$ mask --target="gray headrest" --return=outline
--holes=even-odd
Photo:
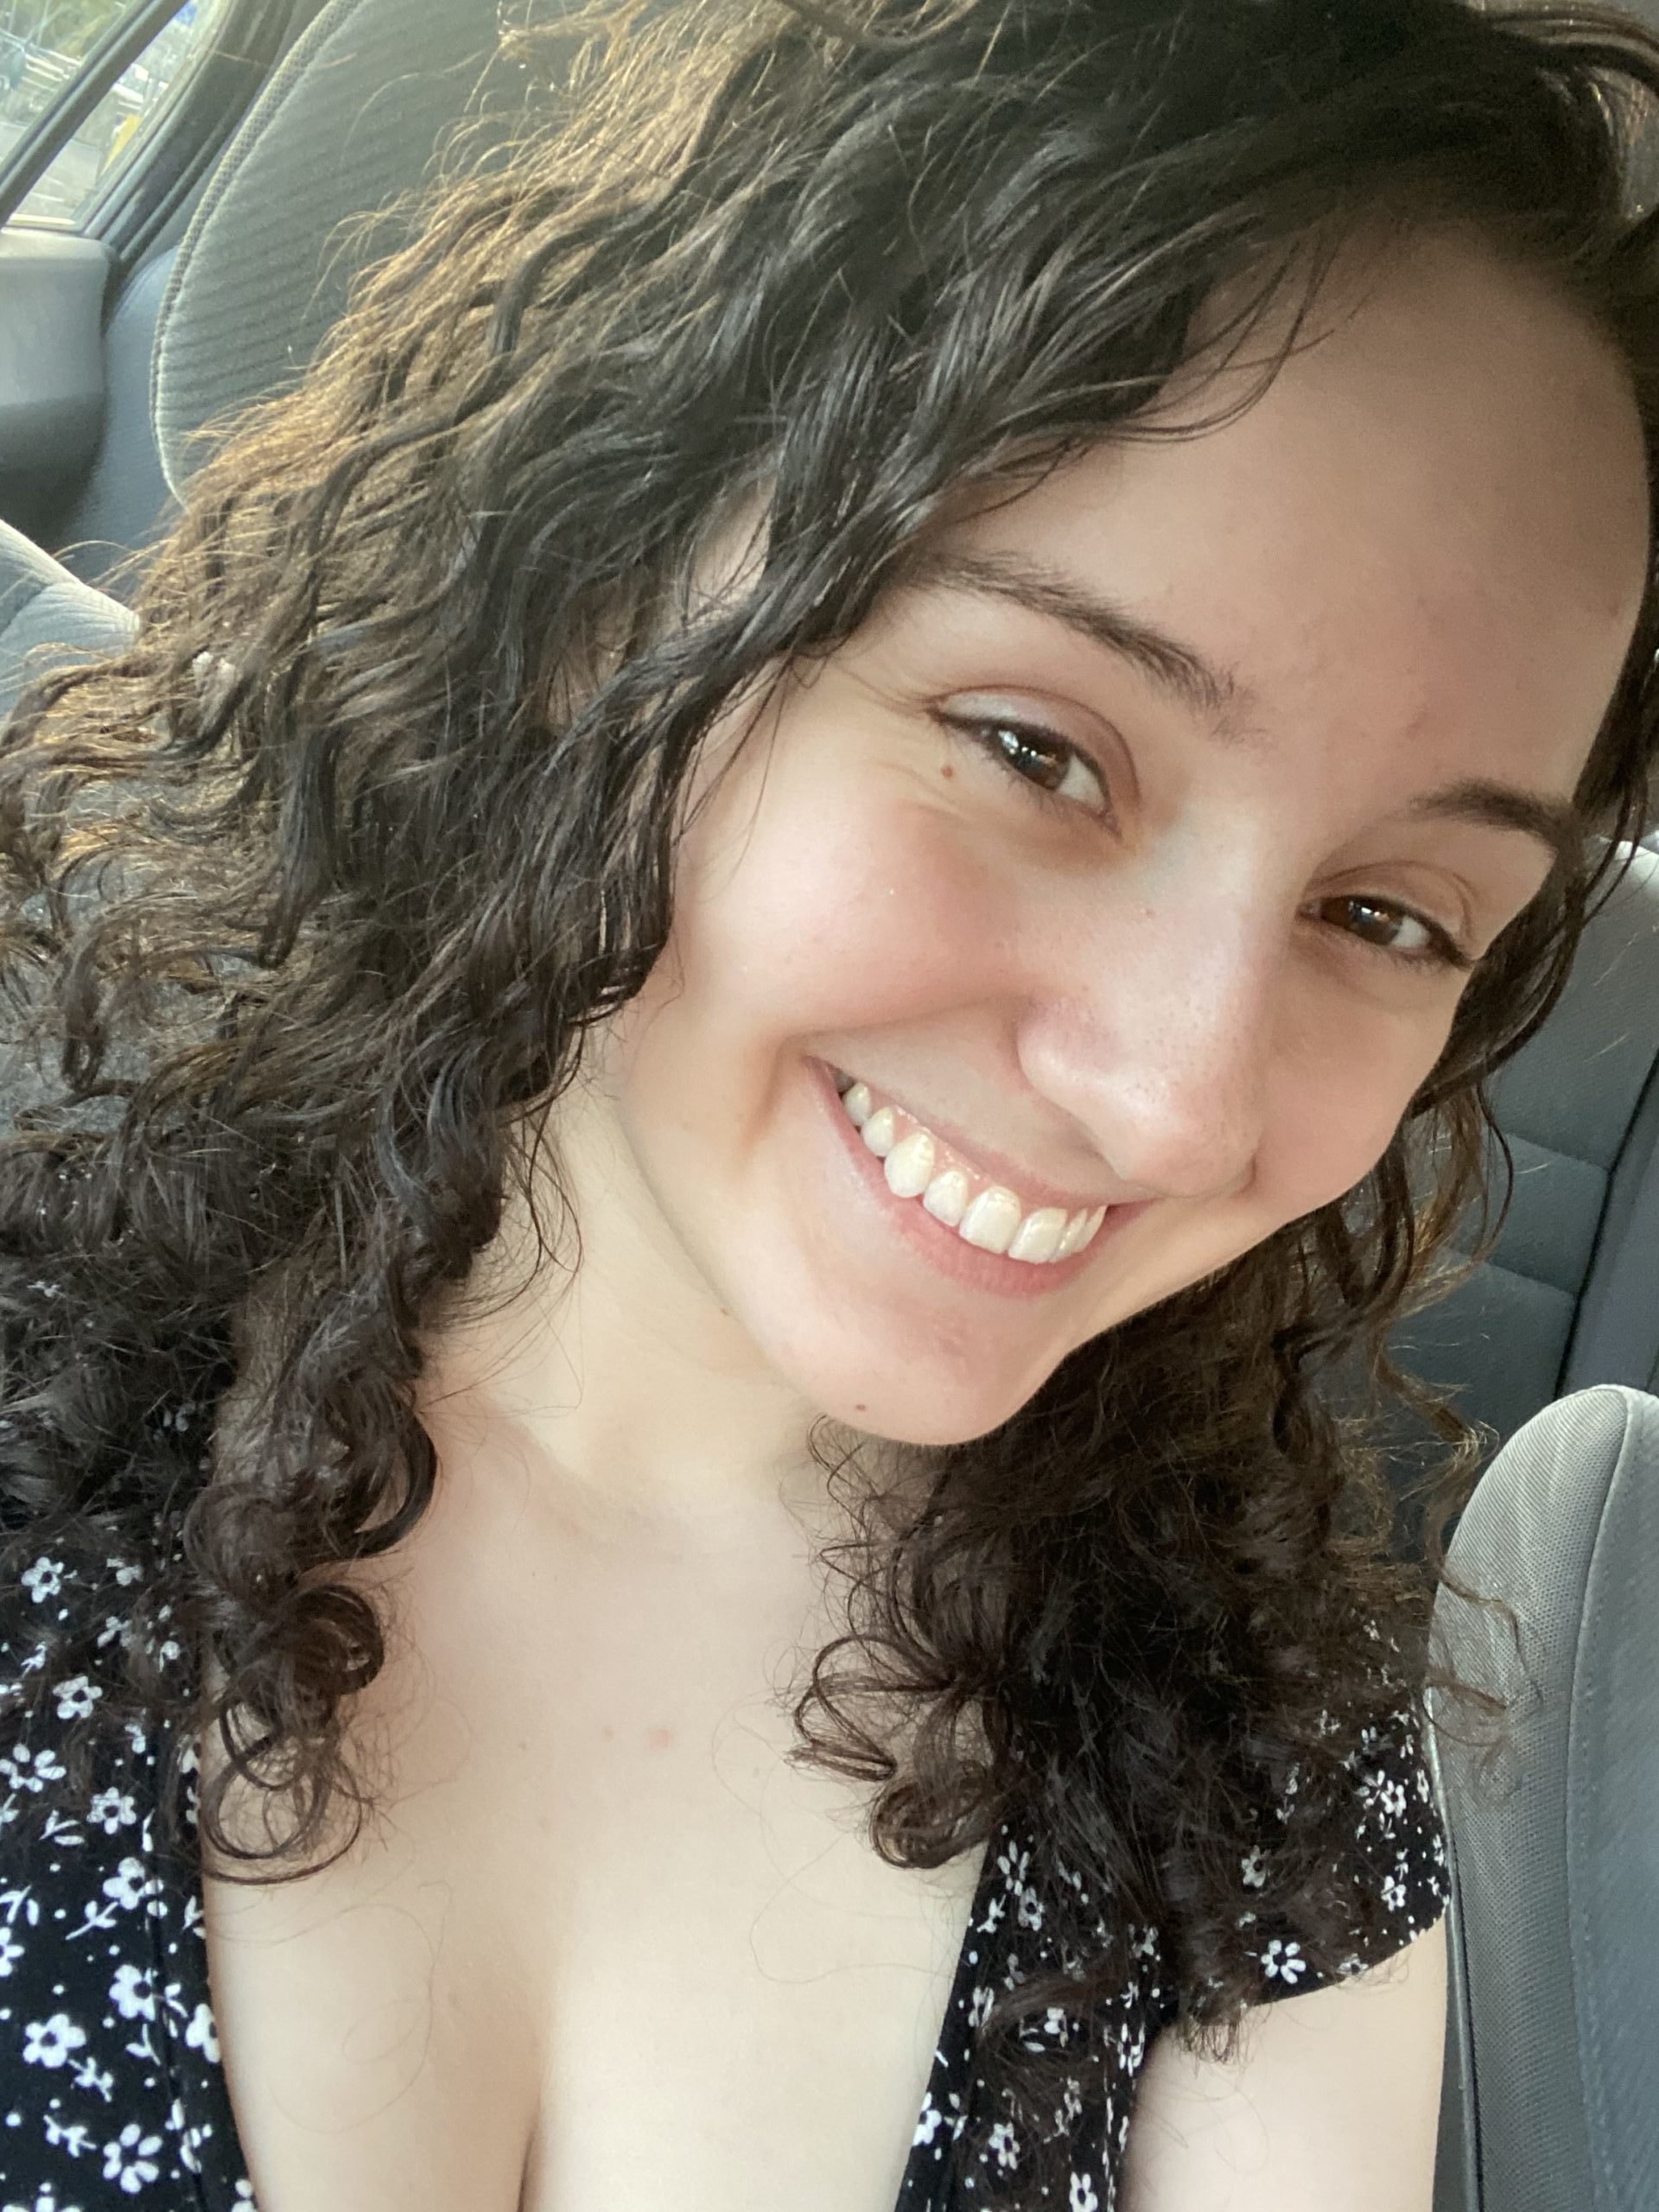
[[[1474,1493],[1449,1552],[1452,1571],[1475,1590],[1508,1602],[1520,1623],[1519,1655],[1500,1614],[1467,1608],[1444,1592],[1436,1612],[1458,1670],[1511,1699],[1507,1745],[1497,1760],[1484,1758],[1465,1719],[1439,1745],[1452,1841],[1459,1928],[1453,2093],[1472,2106],[1463,2149],[1464,2200],[1497,2212],[1568,2206],[1601,2212],[1649,2212],[1659,2200],[1659,2102],[1653,2094],[1659,2038],[1659,1400],[1607,1385],[1558,1402],[1536,1416],[1502,1451]]]
[[[294,47],[242,124],[203,197],[180,249],[160,315],[152,369],[152,402],[162,465],[176,495],[196,460],[187,442],[206,423],[296,381],[343,306],[353,275],[399,242],[396,225],[384,220],[342,239],[339,226],[385,205],[422,181],[446,128],[477,105],[497,46],[497,0],[331,0]]]

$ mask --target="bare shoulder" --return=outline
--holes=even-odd
[[[1193,2056],[1166,2033],[1148,2055],[1128,2145],[1123,2212],[1429,2212],[1438,2122],[1446,2007],[1446,1935],[1442,1920],[1383,1964],[1337,1985],[1253,2009],[1234,2058],[1225,2063]]]

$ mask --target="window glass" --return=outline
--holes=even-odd
[[[95,199],[136,156],[168,108],[171,92],[212,37],[227,0],[186,0],[58,151],[12,219],[71,226],[80,221]],[[135,5],[135,0],[0,0],[0,161],[34,124],[60,102],[91,49]]]

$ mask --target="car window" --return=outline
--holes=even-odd
[[[16,212],[13,219],[71,227],[81,222],[105,189],[136,159],[194,62],[207,48],[228,0],[185,0],[78,126],[67,133],[50,163]],[[91,54],[109,30],[136,12],[142,0],[0,0],[0,163],[26,132],[62,104]]]

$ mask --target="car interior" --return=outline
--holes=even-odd
[[[1439,1768],[1454,1857],[1453,1968],[1436,2212],[1649,2212],[1659,2204],[1659,833],[1649,836],[1591,923],[1564,998],[1492,1087],[1514,1183],[1497,1242],[1447,1295],[1403,1325],[1396,1355],[1492,1433],[1486,1469],[1457,1530],[1452,1566],[1469,1583],[1507,1595],[1525,1620],[1527,1693],[1501,1768],[1442,1744]],[[0,156],[0,722],[29,675],[59,657],[118,647],[132,628],[116,564],[162,529],[191,469],[197,432],[297,377],[344,302],[353,274],[396,240],[395,197],[422,180],[448,127],[467,114],[486,131],[513,89],[495,54],[496,0],[106,0],[105,29],[67,72],[29,45],[30,8],[1,3]],[[1451,1645],[1473,1665],[1503,1663],[1491,1626],[1443,1605]],[[95,118],[101,168],[48,190]],[[164,33],[182,42],[168,84],[144,59]]]

